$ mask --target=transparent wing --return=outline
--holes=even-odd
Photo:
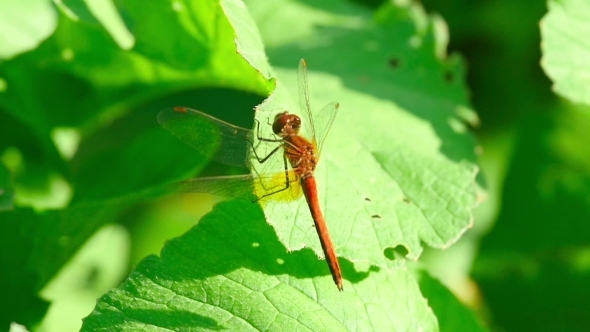
[[[318,151],[318,154],[320,154],[322,149],[323,144],[329,130],[335,118],[337,112],[339,108],[339,103],[335,102],[327,105],[322,108],[314,117],[315,128],[316,136],[316,143]]]
[[[236,126],[222,121],[202,112],[193,109],[182,107],[175,107],[162,110],[157,117],[159,123],[172,134],[204,156],[227,165],[247,168],[249,167],[248,156],[250,145],[247,141],[250,137],[251,130]]]
[[[315,142],[319,154],[321,153],[322,145],[333,122],[339,107],[339,103],[332,103],[327,105],[314,115],[311,110],[310,103],[308,82],[307,75],[307,64],[305,60],[301,59],[299,64],[298,73],[298,83],[300,107],[303,114],[301,114],[303,125],[302,131],[305,136]]]
[[[235,126],[193,109],[182,107],[176,107],[163,110],[158,114],[158,122],[166,129],[179,139],[205,156],[228,165],[248,168],[250,164],[249,157],[251,130]],[[275,168],[269,160],[268,165],[262,167],[263,172],[254,176],[250,174],[244,175],[194,178],[169,185],[171,191],[209,193],[222,196],[251,200],[258,200],[262,197],[261,201],[291,201],[299,198],[302,194],[298,177],[293,170],[287,171]],[[282,149],[272,157],[276,159],[282,157]]]
[[[256,198],[254,190],[254,180],[251,174],[246,175],[207,177],[195,178],[175,183],[170,185],[170,189],[174,191],[181,192],[208,193],[220,196],[237,198],[251,200],[255,200]]]
[[[299,114],[303,122],[301,131],[302,135],[313,142],[317,142],[313,116],[311,110],[309,97],[309,93],[307,73],[307,64],[305,60],[301,59],[299,63],[298,72],[298,88],[300,108],[301,114]]]
[[[256,177],[249,175],[224,176],[195,178],[170,185],[171,191],[202,193],[208,193],[220,196],[244,199],[255,201],[263,197],[260,201],[290,201],[298,199],[302,194],[301,186],[296,175],[293,171],[288,171],[288,179],[283,172],[274,174],[270,176]]]

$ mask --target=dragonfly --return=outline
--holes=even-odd
[[[203,155],[223,164],[254,169],[251,174],[231,176],[203,177],[186,180],[175,184],[175,191],[208,193],[224,196],[248,199],[254,202],[279,201],[293,201],[305,196],[332,277],[338,289],[343,290],[342,274],[333,243],[320,207],[316,182],[314,174],[325,139],[339,108],[339,103],[328,104],[316,114],[311,114],[306,61],[301,58],[298,69],[298,87],[301,116],[285,111],[276,114],[272,123],[267,122],[272,128],[272,134],[265,136],[261,131],[261,123],[256,119],[256,131],[236,126],[223,121],[200,111],[184,107],[174,107],[163,110],[158,114],[158,122],[167,130]],[[268,152],[265,156],[256,151],[265,143]],[[268,162],[282,155],[282,162]],[[258,163],[256,168],[253,163]]]

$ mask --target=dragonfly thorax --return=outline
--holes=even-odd
[[[301,126],[301,121],[300,117],[294,114],[290,114],[287,112],[283,112],[276,115],[272,126],[273,132],[277,135],[283,138],[290,136],[297,135]]]
[[[283,146],[285,153],[285,155],[292,167],[301,180],[312,176],[317,164],[317,157],[315,148],[313,144],[303,137],[298,135],[291,135],[284,138]]]

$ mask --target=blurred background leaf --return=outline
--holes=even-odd
[[[178,104],[197,107],[234,123],[251,126],[254,105],[260,102],[272,84],[263,79],[235,50],[234,33],[216,2],[185,2],[185,6],[210,6],[184,9],[163,1],[154,3],[148,8],[141,2],[123,1],[115,11],[105,5],[89,7],[82,0],[56,4],[54,10],[58,16],[57,30],[35,49],[3,62],[0,67],[2,85],[0,130],[3,134],[1,160],[12,173],[18,207],[1,218],[1,236],[6,245],[2,262],[6,289],[27,290],[31,295],[22,294],[23,306],[15,306],[3,316],[2,327],[13,321],[21,321],[30,327],[44,315],[42,310],[30,311],[26,320],[14,312],[27,309],[27,301],[36,295],[94,232],[107,223],[115,222],[137,203],[159,195],[151,189],[195,173],[204,167],[207,161],[176,141],[157,125],[155,116],[160,109]],[[131,29],[133,36],[105,28],[96,18],[106,16],[95,10],[125,14],[109,23]],[[169,17],[164,35],[149,31],[152,22],[163,17]],[[2,303],[10,303],[15,294],[3,292]],[[199,21],[192,21],[192,9],[204,15]],[[22,248],[18,256],[10,257],[11,247]],[[26,209],[27,204],[48,211],[43,212]],[[208,52],[193,52],[195,46]]]
[[[561,108],[559,113],[530,118],[521,128],[502,194],[503,203],[495,226],[482,243],[473,273],[483,291],[487,304],[492,308],[495,321],[510,330],[531,329],[538,331],[581,331],[590,325],[590,321],[582,308],[590,305],[588,297],[590,274],[589,246],[590,230],[588,223],[590,216],[589,192],[590,184],[590,160],[580,143],[588,141],[590,119],[587,112],[576,109]]]
[[[470,299],[495,330],[516,331],[526,330],[545,331],[586,331],[590,323],[579,309],[587,306],[587,282],[590,278],[587,261],[589,223],[588,215],[588,164],[590,160],[587,153],[587,107],[569,104],[556,98],[549,88],[551,84],[539,65],[543,49],[543,66],[559,93],[581,101],[584,83],[559,91],[587,69],[590,58],[575,55],[588,52],[588,45],[578,32],[587,6],[579,1],[532,1],[526,2],[498,1],[473,2],[458,0],[444,3],[425,0],[425,6],[441,13],[448,22],[452,38],[449,46],[465,55],[470,65],[467,81],[472,90],[473,103],[484,124],[479,135],[484,151],[481,161],[482,168],[488,179],[490,200],[480,208],[495,211],[486,219],[477,212],[472,245],[464,246],[477,251],[465,252],[464,257],[471,257],[475,264],[472,274],[478,287],[473,290],[472,281],[463,283],[463,288],[450,286]],[[443,277],[450,265],[446,264],[445,269],[437,268],[442,281],[460,276]],[[463,262],[454,264],[468,271],[472,266]],[[434,263],[445,267],[445,262]],[[560,74],[572,73],[567,77]],[[573,33],[573,38],[565,37]]]
[[[590,42],[584,37],[590,29],[590,21],[586,18],[590,17],[590,4],[582,0],[556,1],[552,0],[548,2],[548,12],[541,21],[542,47],[543,55],[541,63],[544,70],[553,82],[553,91],[577,103],[590,104],[590,89],[589,85],[590,69],[588,58],[590,58]]]
[[[0,3],[0,13],[2,13],[2,20],[0,24],[0,59],[7,59],[37,47],[39,43],[53,33],[57,22],[57,13],[49,0],[33,0],[26,2],[15,0],[7,0]]]
[[[422,294],[428,299],[428,303],[434,312],[438,319],[440,331],[470,331],[474,332],[481,331],[488,331],[486,328],[472,311],[464,306],[440,281],[434,278],[427,273],[423,271],[419,273],[419,284]]]
[[[3,165],[5,164],[0,164],[0,210],[7,210],[12,209],[13,205],[13,198],[14,194],[11,182],[10,173],[8,169]]]

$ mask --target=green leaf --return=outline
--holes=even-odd
[[[110,197],[134,197],[142,191],[146,197],[153,196],[153,189],[157,189],[159,184],[172,178],[177,180],[193,175],[196,169],[202,168],[207,160],[179,142],[158,126],[155,120],[155,112],[148,113],[143,110],[134,112],[113,122],[108,126],[83,140],[72,162],[75,172],[72,179],[75,191],[74,202],[106,199]]]
[[[548,76],[552,79],[554,91],[563,96],[575,102],[590,104],[590,91],[588,78],[590,74],[590,41],[585,37],[590,29],[590,7],[587,1],[581,0],[570,0],[564,1],[550,0],[548,3],[549,11],[544,17],[541,22],[542,47],[543,55],[541,63]]]
[[[428,301],[438,320],[441,332],[466,331],[475,332],[482,331],[489,331],[482,324],[472,311],[465,307],[448,289],[437,280],[424,271],[419,274],[419,283],[421,292]]]
[[[11,212],[2,212],[2,237],[6,242],[11,243],[10,247],[22,253],[26,257],[26,262],[20,262],[29,270],[34,272],[38,279],[34,287],[39,289],[54,276],[59,269],[84,242],[88,238],[101,226],[110,221],[125,208],[132,204],[125,201],[104,201],[100,202],[82,204],[61,210],[49,210],[39,214],[29,209],[16,209]],[[23,237],[22,241],[10,240],[12,238],[19,238]],[[10,272],[18,276],[19,269]]]
[[[312,111],[317,111],[330,102],[339,101],[340,108],[323,148],[321,159],[315,173],[319,187],[320,201],[339,256],[354,262],[366,262],[384,267],[389,263],[383,253],[386,248],[402,245],[408,249],[408,258],[419,258],[423,243],[431,247],[442,248],[449,246],[472,224],[471,208],[477,204],[475,153],[475,144],[465,121],[475,123],[478,119],[468,107],[467,95],[463,83],[463,67],[456,57],[446,57],[443,51],[446,47],[442,20],[429,17],[416,5],[398,6],[385,4],[375,19],[368,10],[353,5],[335,1],[325,4],[330,10],[285,0],[277,12],[258,2],[248,2],[260,25],[272,62],[287,67],[277,69],[277,90],[258,108],[257,120],[264,125],[281,109],[301,114],[297,101],[296,66],[298,57],[306,57],[309,68],[309,83]],[[279,238],[291,251],[310,246],[319,256],[323,255],[306,202],[301,200],[290,204],[269,202],[264,208],[267,219],[276,229]],[[272,38],[278,33],[285,36],[285,40],[300,40],[296,43],[280,43]],[[283,161],[276,157],[274,169],[281,170]],[[265,165],[256,172],[263,173],[272,167]],[[264,126],[263,136],[269,136],[269,126]],[[302,29],[291,29],[295,24]]]
[[[4,326],[14,321],[32,326],[43,316],[49,304],[38,297],[38,293],[43,287],[59,270],[91,235],[101,226],[108,222],[112,222],[121,210],[129,206],[129,202],[102,201],[95,203],[76,206],[61,210],[52,210],[41,213],[35,212],[29,209],[18,208],[9,212],[0,212],[0,252],[4,253],[0,258],[0,282],[7,291],[0,294],[0,303],[12,305],[1,310],[0,325]]]
[[[93,313],[85,319],[82,331],[127,331],[150,328],[199,330],[208,329],[221,329],[237,331],[281,330],[340,331],[352,330],[399,331],[438,331],[436,319],[420,295],[417,283],[405,268],[392,271],[373,268],[365,272],[356,271],[352,264],[344,264],[346,275],[355,283],[345,283],[345,291],[341,293],[334,287],[324,263],[316,258],[310,250],[287,252],[265,220],[261,210],[256,204],[240,201],[221,203],[194,228],[181,237],[170,241],[163,249],[160,257],[151,256],[144,260],[121,287],[108,293],[100,299]]]
[[[261,44],[250,41],[257,37],[250,34],[251,27],[237,36],[224,15],[223,8],[217,2],[187,1],[170,4],[155,2],[146,7],[143,2],[125,1],[120,3],[120,8],[137,44],[131,51],[123,52],[114,44],[105,46],[95,52],[111,52],[121,59],[121,63],[109,62],[110,68],[100,67],[95,60],[78,57],[72,70],[83,72],[97,84],[114,86],[125,83],[112,81],[128,75],[127,84],[139,84],[143,89],[136,89],[134,97],[125,96],[125,100],[141,99],[146,101],[137,104],[134,111],[127,110],[127,114],[112,123],[85,137],[74,159],[76,200],[101,199],[106,197],[121,196],[193,175],[202,168],[208,160],[171,137],[156,125],[156,113],[162,109],[177,105],[193,107],[221,117],[225,116],[243,122],[247,117],[252,124],[250,109],[262,99],[241,91],[265,93],[270,84],[236,52],[235,41],[245,40],[242,52],[246,54],[262,54]],[[201,90],[183,92],[158,100],[153,97],[168,92],[196,88]],[[246,14],[228,4],[233,15],[240,15],[242,23],[248,23]],[[147,65],[150,71],[158,72],[157,76],[144,76]],[[165,30],[156,27],[160,19],[166,26]],[[264,69],[265,64],[255,59],[257,65]],[[104,73],[118,72],[114,78]],[[135,66],[128,67],[128,61],[134,62]],[[117,98],[112,97],[111,102],[116,102]],[[122,175],[114,178],[115,173]]]
[[[0,212],[0,269],[0,282],[3,290],[0,294],[0,329],[7,330],[12,321],[31,326],[39,322],[48,309],[49,303],[38,297],[39,283],[41,271],[33,263],[36,258],[33,254],[34,241],[39,239],[31,234],[27,234],[25,225],[32,226],[37,220],[30,211],[17,210],[8,212],[4,211]]]
[[[0,77],[6,91],[0,101],[0,105],[11,115],[34,130],[38,136],[48,136],[52,128],[58,126],[81,126],[85,134],[92,133],[114,119],[122,116],[132,107],[148,103],[170,94],[205,87],[231,88],[265,95],[271,85],[236,52],[235,35],[217,1],[177,1],[174,8],[170,2],[155,2],[147,6],[141,1],[126,0],[118,3],[125,23],[133,34],[135,45],[132,49],[122,49],[111,37],[106,29],[99,24],[82,1],[69,1],[67,5],[60,5],[59,25],[55,33],[35,50],[3,63],[0,67]],[[164,19],[165,29],[160,29],[158,33],[149,29],[157,29],[154,23]],[[251,105],[244,109],[243,117],[251,116]],[[261,53],[261,50],[244,49],[244,53]],[[201,105],[187,105],[195,108]]]
[[[26,2],[15,0],[5,0],[0,3],[0,58],[5,59],[13,57],[20,53],[27,51],[36,47],[53,32],[56,26],[57,16],[50,0],[31,0]]]

